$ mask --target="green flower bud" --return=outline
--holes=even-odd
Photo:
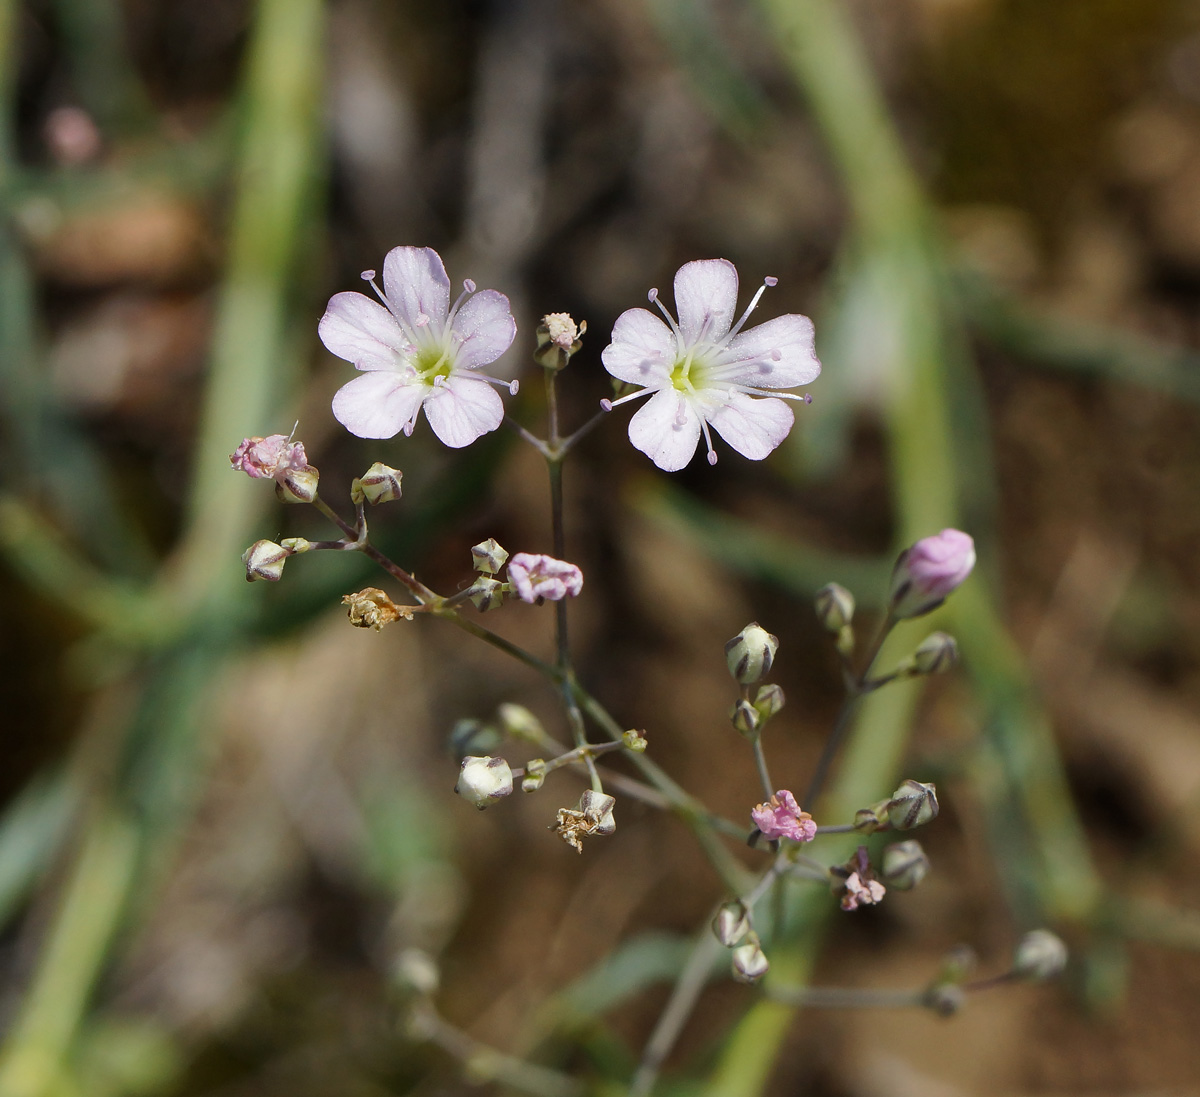
[[[351,487],[351,499],[357,506],[365,503],[376,505],[400,499],[401,493],[402,471],[376,461],[361,478],[353,479]]]
[[[757,733],[761,720],[759,713],[750,703],[743,699],[739,699],[731,708],[730,715],[731,724],[737,732],[747,738],[753,738]]]
[[[962,987],[955,984],[936,984],[928,989],[925,994],[924,1003],[927,1007],[940,1016],[949,1017],[959,1012],[965,1004],[966,994]]]
[[[884,851],[882,857],[882,877],[887,886],[900,890],[910,890],[918,885],[926,876],[931,865],[919,842],[913,839],[890,845]]]
[[[818,619],[825,629],[832,633],[839,633],[851,624],[855,609],[855,600],[850,591],[836,583],[829,583],[817,592],[814,602]]]
[[[770,671],[778,645],[778,639],[756,623],[751,623],[725,645],[728,669],[733,678],[742,685],[750,685],[759,681]]]
[[[286,560],[292,553],[282,545],[266,540],[260,540],[252,544],[241,557],[246,569],[246,579],[251,582],[260,580],[277,581],[281,578]]]
[[[890,829],[890,823],[888,817],[888,809],[889,801],[884,800],[868,808],[859,809],[855,814],[853,825],[855,830],[863,833],[870,834],[880,830]]]
[[[468,590],[468,598],[481,612],[485,612],[502,604],[507,590],[506,585],[498,580],[485,576],[479,576]]]
[[[786,700],[783,689],[775,684],[764,684],[757,690],[754,700],[754,707],[764,723],[779,712],[784,706]]]
[[[489,539],[472,547],[471,553],[475,570],[486,575],[493,575],[499,572],[509,558],[508,552],[493,538]]]
[[[644,753],[648,744],[644,734],[634,729],[624,731],[622,741],[625,748],[637,753]]]
[[[930,783],[921,783],[911,779],[905,781],[897,788],[887,806],[888,817],[893,828],[903,830],[912,829],[929,822],[937,816],[939,809],[935,786]]]
[[[500,729],[504,734],[513,738],[537,744],[545,741],[546,733],[538,718],[526,707],[515,703],[503,702],[497,706],[496,715]]]
[[[916,673],[926,675],[946,672],[956,666],[959,660],[959,654],[957,642],[953,637],[939,630],[928,636],[918,647],[911,658]]]
[[[287,503],[311,503],[317,496],[319,477],[319,471],[314,466],[305,466],[301,468],[289,468],[283,474],[281,479],[277,477],[275,488],[278,498]]]

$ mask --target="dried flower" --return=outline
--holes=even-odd
[[[841,908],[848,911],[856,910],[860,905],[871,905],[881,902],[886,892],[885,886],[875,880],[863,880],[856,871],[845,880],[845,892],[841,899]]]
[[[537,346],[534,356],[535,360],[545,368],[560,370],[566,367],[569,360],[582,346],[581,340],[587,329],[586,321],[577,325],[571,316],[565,313],[554,313],[544,316],[536,331]]]
[[[576,565],[541,554],[517,553],[508,562],[507,574],[509,582],[522,600],[531,604],[543,599],[554,601],[579,594],[583,584],[582,572]]]
[[[481,810],[498,800],[510,795],[513,789],[512,773],[508,764],[503,758],[484,756],[468,756],[462,760],[459,777],[455,789],[458,794]]]
[[[767,840],[786,838],[800,842],[811,841],[816,835],[817,827],[810,814],[800,809],[794,796],[789,790],[778,790],[767,802],[757,805],[751,812],[752,822]]]
[[[342,387],[333,399],[334,416],[352,433],[363,438],[389,438],[401,431],[410,436],[422,407],[435,435],[448,447],[462,448],[501,424],[504,412],[502,402],[493,385],[515,391],[515,387],[479,372],[506,352],[517,331],[506,296],[494,290],[475,291],[474,283],[467,281],[462,296],[450,307],[450,283],[440,256],[430,248],[400,247],[390,250],[384,261],[382,292],[374,282],[374,271],[363,272],[382,302],[381,306],[360,293],[344,292],[333,296],[319,326],[319,335],[330,352],[350,362],[364,374]]]
[[[258,436],[245,438],[230,456],[231,468],[236,471],[242,471],[252,478],[277,478],[289,469],[302,469],[309,466],[302,442],[292,442],[288,436],[277,434],[265,437]]]
[[[842,909],[852,911],[863,905],[872,905],[882,901],[887,889],[875,879],[866,846],[859,846],[854,855],[847,863],[830,867],[830,884],[832,893],[839,898]]]
[[[347,606],[350,623],[356,627],[373,629],[378,632],[386,625],[401,619],[412,620],[413,612],[411,607],[395,604],[388,594],[379,588],[369,587],[342,597],[342,604]]]
[[[551,828],[556,830],[566,843],[582,853],[582,838],[586,836],[611,834],[616,830],[613,809],[616,801],[612,796],[587,789],[582,795],[575,809],[562,808],[558,810],[556,822]]]
[[[920,540],[900,554],[893,572],[889,602],[892,614],[895,618],[909,618],[922,615],[934,609],[968,577],[974,566],[976,558],[973,540],[967,533],[947,527],[938,534]]]
[[[709,431],[710,424],[730,446],[747,458],[761,461],[785,439],[795,419],[785,400],[807,401],[801,396],[775,391],[808,384],[821,373],[814,350],[813,329],[810,319],[791,313],[745,331],[741,330],[765,289],[777,281],[768,277],[736,324],[732,324],[738,296],[738,278],[735,266],[724,258],[688,262],[675,274],[674,291],[678,322],[661,306],[656,289],[649,293],[667,323],[642,308],[628,310],[619,317],[601,360],[610,374],[625,383],[643,386],[641,390],[614,402],[602,401],[606,409],[648,394],[651,399],[630,419],[629,436],[633,445],[666,471],[676,471],[688,465],[703,434],[710,464],[717,462]]]

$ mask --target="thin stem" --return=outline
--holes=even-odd
[[[555,456],[545,442],[534,435],[511,416],[506,415],[504,422],[524,440],[541,453],[547,460],[551,460]]]
[[[575,763],[581,763],[590,758],[617,750],[623,749],[623,744],[614,742],[599,744],[588,744],[571,750],[548,761],[544,761],[540,769],[541,773],[548,774],[556,770]],[[523,776],[528,772],[527,768],[516,767],[511,770],[513,777]]]
[[[723,948],[706,925],[700,932],[686,963],[643,1051],[643,1056],[629,1088],[629,1097],[646,1097],[651,1091],[666,1058],[669,1054],[693,1011],[696,1003]]]
[[[764,988],[765,996],[771,1000],[798,1007],[833,1009],[853,1009],[876,1008],[882,1009],[927,1008],[927,989],[881,989],[838,987],[783,987],[771,985]]]
[[[845,737],[856,702],[865,692],[864,685],[887,637],[896,623],[890,611],[881,624],[870,647],[862,671],[848,684],[848,694],[837,717],[834,727],[825,743],[801,805],[807,811],[813,807],[828,775],[829,770]]]
[[[760,780],[766,801],[774,795],[775,789],[769,774],[760,735],[755,735],[752,741],[753,752]]]

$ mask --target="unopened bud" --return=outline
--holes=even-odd
[[[525,706],[509,702],[504,702],[497,706],[496,714],[499,725],[503,733],[513,738],[533,743],[545,742],[546,734],[540,720]]]
[[[499,572],[509,558],[509,554],[494,538],[490,538],[485,541],[475,545],[470,549],[475,570],[485,575],[493,575]]]
[[[855,813],[853,826],[856,831],[869,834],[890,828],[888,813],[889,801],[883,800],[867,808],[860,809]]]
[[[972,975],[978,966],[978,957],[974,949],[970,945],[962,944],[950,949],[942,958],[937,982],[955,984],[963,983]]]
[[[463,718],[456,721],[452,727],[449,737],[450,752],[459,759],[472,755],[482,755],[500,746],[501,736],[494,726],[475,718]]]
[[[546,775],[544,759],[532,759],[525,765],[526,772],[521,785],[522,792],[528,793],[539,790],[544,783]]]
[[[749,685],[758,682],[770,671],[778,645],[778,639],[756,623],[751,623],[725,645],[728,669],[733,678],[742,685]]]
[[[412,620],[413,613],[410,607],[398,605],[380,588],[368,587],[360,591],[342,596],[342,603],[348,607],[347,611],[350,623],[356,627],[367,628],[379,631],[386,625],[402,618]]]
[[[312,542],[305,537],[286,537],[278,543],[294,556],[298,556],[303,552],[312,552]]]
[[[905,781],[896,789],[887,805],[888,818],[894,828],[902,830],[912,829],[928,823],[937,816],[939,809],[935,786],[931,783],[922,783],[910,779]]]
[[[253,544],[243,553],[241,558],[246,568],[247,581],[265,580],[270,581],[277,581],[281,578],[286,560],[291,552],[283,546],[268,540],[259,540]]]
[[[351,486],[351,499],[357,506],[365,503],[377,505],[401,498],[402,471],[376,461],[362,477],[354,479]]]
[[[511,794],[513,788],[511,768],[503,758],[483,756],[469,756],[463,759],[455,792],[481,810],[490,804]]]
[[[737,732],[747,738],[753,738],[757,733],[761,720],[759,713],[749,702],[740,698],[732,707],[730,711],[731,724]]]
[[[731,956],[732,976],[738,983],[753,984],[762,978],[769,969],[769,962],[759,943],[755,940],[734,948]]]
[[[316,497],[318,492],[319,472],[314,466],[305,466],[301,468],[287,469],[281,476],[277,475],[275,491],[278,497],[286,503],[312,503]]]
[[[754,702],[754,707],[764,723],[784,708],[785,700],[784,692],[780,686],[772,683],[760,686],[755,695]]]
[[[567,365],[569,358],[581,348],[581,338],[588,328],[585,321],[577,325],[570,315],[565,313],[552,313],[543,317],[536,330],[537,347],[534,354],[535,361],[547,369],[562,369]]]
[[[498,580],[485,576],[479,576],[468,590],[468,598],[481,612],[485,612],[502,604],[504,599],[506,585]]]
[[[751,925],[749,914],[744,904],[735,900],[721,904],[712,922],[712,929],[716,938],[723,946],[730,948],[734,946],[749,932]]]
[[[889,601],[891,616],[900,619],[920,616],[933,610],[968,577],[974,566],[976,557],[973,541],[969,535],[956,529],[944,529],[940,533],[920,540],[900,554],[893,571]]]
[[[966,994],[962,987],[955,984],[936,984],[925,991],[924,1004],[935,1013],[943,1017],[952,1016],[960,1011],[965,1004]]]
[[[937,631],[928,636],[916,649],[912,657],[912,665],[917,673],[927,675],[947,672],[958,664],[959,656],[957,641],[945,632]]]
[[[1046,929],[1036,929],[1024,935],[1015,949],[1013,963],[1014,974],[1031,981],[1043,981],[1059,975],[1067,965],[1068,949],[1059,937]]]
[[[915,840],[909,840],[893,844],[885,849],[882,856],[882,877],[887,886],[900,890],[910,890],[915,887],[925,878],[930,868],[930,863],[919,842]]]
[[[625,730],[622,736],[622,742],[625,748],[639,754],[645,752],[648,744],[644,734],[635,729]]]
[[[836,583],[829,583],[818,591],[814,601],[817,617],[824,628],[832,633],[838,633],[851,624],[855,609],[855,600],[850,591]]]
[[[393,975],[397,983],[426,996],[431,996],[437,992],[440,982],[440,974],[437,964],[430,955],[418,949],[406,949],[399,954],[393,965]]]

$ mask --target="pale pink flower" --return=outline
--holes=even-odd
[[[576,596],[580,593],[583,582],[582,572],[576,565],[541,554],[517,553],[508,561],[507,572],[508,580],[521,600],[532,604],[539,599],[557,601],[569,596]]]
[[[480,372],[507,351],[517,330],[506,295],[493,290],[477,291],[469,279],[454,306],[450,306],[450,283],[439,255],[430,248],[396,247],[385,256],[382,292],[376,284],[374,271],[363,272],[383,304],[354,291],[335,294],[319,324],[319,335],[329,351],[353,364],[363,375],[343,386],[333,398],[334,416],[352,433],[363,438],[389,438],[401,431],[410,436],[422,407],[435,435],[449,447],[462,448],[501,424],[505,412],[494,385],[516,392],[516,382],[506,383]]]
[[[679,317],[677,322],[659,302],[656,289],[649,294],[667,323],[641,307],[626,311],[617,319],[609,346],[601,354],[607,372],[626,383],[644,386],[640,391],[615,401],[601,401],[606,409],[647,394],[651,399],[630,419],[629,440],[665,471],[676,471],[688,465],[703,434],[710,465],[717,461],[709,430],[711,425],[733,449],[753,460],[762,460],[785,439],[795,420],[785,400],[808,402],[809,398],[777,391],[811,383],[822,369],[815,353],[812,321],[798,314],[783,315],[748,330],[741,330],[767,286],[776,285],[776,279],[768,278],[734,325],[739,280],[734,265],[723,258],[688,262],[675,273],[674,294]]]
[[[278,434],[269,436],[245,438],[230,457],[231,469],[241,471],[253,478],[275,478],[282,481],[288,471],[300,471],[309,468],[304,447],[301,442],[292,442],[288,436]]]
[[[915,617],[934,609],[969,576],[977,560],[973,540],[967,533],[947,527],[938,534],[921,539],[901,554],[893,571],[890,599],[893,616],[900,618]]]
[[[856,871],[848,876],[844,884],[845,891],[841,899],[841,906],[843,910],[850,911],[856,910],[860,905],[873,905],[882,901],[886,892],[885,886],[873,879],[864,881]]]
[[[800,842],[811,841],[816,835],[817,827],[811,816],[800,808],[792,793],[787,790],[778,790],[767,802],[757,805],[751,812],[752,820],[765,839],[772,840],[786,838]]]

